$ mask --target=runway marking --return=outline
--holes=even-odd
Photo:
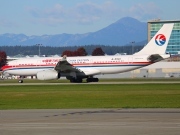
[[[90,121],[85,122],[63,123],[19,123],[1,124],[1,125],[0,129],[9,128],[19,128],[17,129],[24,128],[51,128],[49,129],[56,128],[64,128],[64,126],[68,126],[70,129],[72,126],[77,128],[82,126],[89,126],[94,127],[100,126],[98,127],[108,126],[110,125],[114,127],[115,126],[133,127],[138,127],[147,126],[149,128],[155,128],[168,129],[166,128],[173,129],[179,129],[180,123],[168,122],[169,123],[156,122],[152,124],[152,122],[151,121],[143,122],[127,122],[129,123],[122,122],[122,123],[118,121],[119,122],[88,122]]]

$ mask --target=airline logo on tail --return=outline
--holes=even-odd
[[[164,45],[166,41],[166,37],[162,34],[158,34],[155,38],[155,40],[156,44],[160,46]]]

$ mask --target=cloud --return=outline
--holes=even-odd
[[[116,6],[116,5],[111,2],[107,2],[103,3],[100,5],[90,2],[85,2],[87,3],[82,3],[75,6],[74,9],[73,8],[75,14],[74,15],[74,20],[80,23],[92,23],[100,20],[111,19],[109,20],[113,19],[118,12],[119,10]]]
[[[30,13],[33,18],[32,17],[31,22],[36,23],[44,24],[46,25],[55,26],[59,24],[60,23],[64,23],[66,19],[65,20],[66,12],[65,14],[66,10],[59,4],[55,4],[57,5],[54,5],[54,7],[48,9],[42,10],[35,8],[33,8],[29,7],[25,9]]]
[[[85,3],[80,3],[72,7],[67,8],[60,4],[57,4],[50,8],[41,10],[36,8],[28,7],[25,9],[31,14],[33,21],[33,22],[42,23],[48,25],[58,25],[62,23],[68,23],[70,22],[84,24],[91,24],[97,21],[102,20],[105,18],[111,19],[114,15],[112,14],[116,13],[118,8],[111,2],[105,2],[101,4],[98,4],[90,2],[83,2]]]
[[[93,22],[98,20],[100,19],[102,14],[102,10],[101,10],[100,6],[93,3],[82,3],[77,5],[72,9],[72,10],[74,14],[73,13],[72,19],[76,22],[86,24],[93,23]]]
[[[135,18],[140,20],[145,21],[152,19],[159,18],[161,16],[162,12],[154,3],[139,3],[135,5],[130,8],[128,12],[130,16],[134,17]]]
[[[79,3],[75,5],[72,7],[65,7],[61,4],[57,4],[52,7],[46,9],[28,8],[27,9],[33,18],[33,22],[40,23],[46,25],[57,26],[64,23],[68,23],[87,24],[92,24],[95,22],[100,21],[113,20],[117,20],[125,16],[128,16],[133,17],[137,19],[146,21],[150,19],[159,17],[160,10],[154,3],[150,3],[138,4],[131,6],[133,7],[125,8],[121,7],[121,5],[116,5],[116,4],[112,2],[106,1],[106,2],[99,4],[91,2],[87,2]]]
[[[0,18],[0,26],[10,28],[18,27],[19,25],[17,23],[6,18]]]
[[[36,8],[27,7],[26,10],[35,18],[39,18],[41,15],[41,11],[40,11]]]
[[[54,7],[47,9],[43,11],[43,15],[46,17],[55,18],[63,20],[61,19],[64,18],[65,18],[67,14],[67,12],[65,8],[61,5],[60,4],[56,4],[55,6],[54,4]]]

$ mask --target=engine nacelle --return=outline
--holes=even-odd
[[[37,74],[37,79],[42,80],[52,80],[60,78],[60,77],[59,73],[55,70],[42,70],[44,71],[39,71]]]

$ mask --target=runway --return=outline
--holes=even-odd
[[[50,109],[46,110],[0,110],[0,131],[1,135],[25,135],[23,134],[30,135],[60,135],[58,134],[65,135],[116,135],[120,134],[125,135],[179,135],[180,131],[180,109],[55,109],[51,110]]]

